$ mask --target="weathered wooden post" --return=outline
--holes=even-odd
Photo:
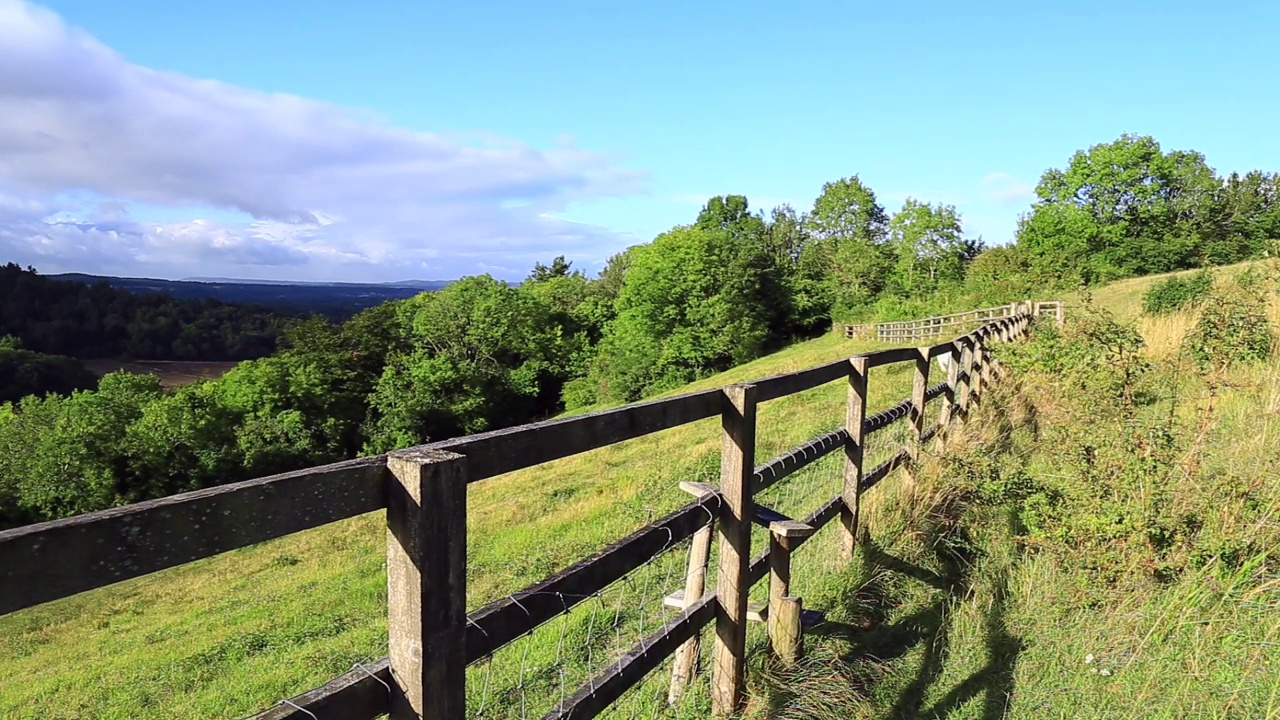
[[[776,614],[776,620],[777,632],[773,644],[775,652],[785,666],[789,667],[795,665],[803,651],[803,634],[801,625],[802,617],[802,598],[788,596],[780,599]],[[772,609],[770,618],[775,618]]]
[[[737,711],[744,696],[745,656],[751,527],[753,512],[750,481],[753,472],[756,423],[756,386],[744,384],[725,387],[722,416],[721,507],[719,522],[719,564],[716,589],[717,595],[716,636],[713,648],[712,713],[721,717]]]
[[[714,527],[714,519],[696,531],[691,542],[684,589],[682,597],[684,609],[702,599],[705,591],[705,580],[710,557],[711,538]],[[677,704],[696,674],[700,650],[700,636],[696,634],[675,650],[668,699],[670,705]],[[698,483],[681,483],[681,488],[693,494],[700,499],[709,493],[710,489]]]
[[[785,611],[782,606],[786,598],[790,598],[791,555],[795,541],[813,534],[816,529],[804,523],[795,521],[775,521],[770,523],[770,549],[769,553],[770,577],[769,605],[767,622],[768,634],[773,649],[779,657],[785,658],[792,650],[789,644],[790,628],[785,626]]]
[[[842,504],[840,511],[841,535],[840,552],[842,559],[851,560],[856,541],[864,458],[864,423],[866,412],[868,385],[868,366],[866,356],[850,357],[850,361],[845,426],[849,438],[844,447],[845,459],[843,475]]]
[[[987,327],[985,326],[975,333],[972,355],[972,363],[969,390],[969,402],[970,406],[980,401],[986,368],[985,355],[985,346],[987,331]]]
[[[968,335],[961,339],[961,373],[963,377],[958,392],[958,406],[959,416],[962,421],[967,418],[972,395],[974,366],[974,352],[975,344],[973,335]]]
[[[946,383],[938,420],[938,435],[940,442],[945,438],[959,399],[958,382],[961,369],[962,344],[958,342],[953,342],[947,356],[948,358]]]
[[[410,450],[389,454],[387,464],[391,474],[387,495],[388,640],[392,686],[390,712],[391,720],[461,720],[465,717],[466,541],[466,457],[453,453],[435,450]]]
[[[912,403],[909,419],[911,427],[911,438],[907,448],[912,464],[919,460],[924,415],[930,370],[929,347],[917,348],[918,354],[915,361],[915,373],[911,399]]]

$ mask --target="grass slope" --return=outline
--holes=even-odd
[[[385,650],[385,530],[380,512],[273,541],[0,618],[0,718],[120,718],[239,717],[316,686]],[[677,487],[682,479],[713,479],[718,475],[719,422],[708,420],[479,483],[469,488],[469,607],[476,607],[541,579],[689,500]],[[758,462],[841,424],[846,392],[839,382],[763,405],[760,411]],[[871,347],[828,335],[693,384],[690,391],[814,366]],[[902,366],[873,371],[871,407],[887,406],[909,393],[909,369]],[[564,681],[574,686],[604,662],[597,656]],[[546,697],[530,697],[529,714],[541,715],[551,704]],[[838,467],[829,464],[821,470],[827,480],[838,477]],[[683,558],[667,564],[683,573]]]
[[[1280,538],[1280,364],[1275,360],[1231,370],[1210,411],[1208,390],[1179,358],[1181,342],[1196,320],[1195,311],[1159,318],[1139,317],[1142,293],[1160,278],[1140,278],[1100,288],[1091,295],[1096,303],[1136,322],[1167,394],[1133,420],[1156,427],[1159,414],[1173,413],[1177,452],[1162,483],[1133,483],[1117,473],[1113,487],[1079,485],[1078,469],[1054,444],[1088,435],[1092,419],[1058,383],[1029,374],[989,395],[971,422],[913,476],[893,478],[876,490],[869,536],[853,567],[832,573],[812,598],[829,609],[829,623],[809,635],[807,659],[797,671],[783,671],[764,658],[754,678],[753,717],[797,718],[1280,718],[1280,564],[1275,560]],[[1027,505],[1012,501],[1022,483],[1047,483],[1071,490],[1047,511],[1110,540],[1065,546],[1025,527]],[[1070,505],[1091,496],[1104,508],[1145,508],[1152,529],[1160,516],[1187,517],[1187,537],[1141,537],[1142,528],[1115,528],[1113,516]],[[1115,465],[1143,481],[1156,477],[1140,445]],[[1280,327],[1280,302],[1273,291],[1268,311],[1273,327]],[[1243,267],[1216,270],[1219,279],[1231,280]],[[1163,558],[1177,570],[1165,573],[1150,560]],[[1147,547],[1166,547],[1167,557]]]

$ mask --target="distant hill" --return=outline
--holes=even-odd
[[[409,280],[378,284],[374,283],[334,283],[248,280],[225,278],[190,278],[178,281],[147,278],[128,278],[70,273],[46,276],[54,279],[87,283],[105,282],[113,287],[136,293],[166,293],[178,299],[215,299],[225,302],[262,305],[296,313],[318,313],[334,319],[344,319],[360,311],[390,300],[407,298],[424,291],[433,291],[445,287],[451,281]]]

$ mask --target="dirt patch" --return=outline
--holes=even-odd
[[[236,361],[126,361],[106,359],[104,360],[83,360],[83,364],[99,377],[113,371],[122,370],[137,374],[149,374],[158,376],[163,386],[167,388],[178,387],[207,379],[217,379],[237,365]]]

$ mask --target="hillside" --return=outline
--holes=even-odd
[[[0,675],[27,678],[22,684],[0,683],[0,716],[107,717],[240,716],[322,683],[361,660],[377,656],[385,646],[385,526],[381,513],[376,513],[0,618],[0,632],[12,648],[0,662]],[[473,485],[469,501],[469,607],[474,607],[534,582],[688,500],[677,488],[679,481],[715,476],[719,442],[717,422],[705,421]],[[838,383],[764,405],[760,415],[761,459],[838,425],[844,415],[845,389]],[[807,367],[867,348],[830,335],[795,346],[696,384],[698,389]],[[904,369],[887,369],[870,402],[876,407],[889,405],[908,392],[910,378]],[[64,660],[76,656],[74,668]]]
[[[961,435],[910,479],[900,474],[870,492],[864,507],[870,539],[852,568],[837,567],[825,540],[806,550],[795,581],[808,606],[826,609],[829,622],[809,635],[807,660],[796,675],[753,660],[751,716],[804,717],[1075,717],[1078,707],[1111,717],[1179,717],[1234,708],[1265,711],[1277,686],[1264,669],[1277,660],[1264,614],[1271,602],[1265,552],[1220,565],[1216,555],[1183,564],[1166,580],[1090,587],[1099,577],[1053,548],[1063,540],[1025,527],[1037,480],[1063,474],[1060,456],[1046,450],[1082,428],[1060,389],[1017,352],[1006,358],[1022,380],[1019,390],[993,394]],[[0,714],[17,717],[167,717],[175,715],[239,717],[309,688],[385,652],[385,529],[379,512],[0,618],[0,631],[14,649],[0,664],[2,674],[25,682],[0,685]],[[545,576],[687,500],[675,487],[680,480],[715,478],[718,424],[705,421],[476,484],[469,495],[469,607],[475,607]],[[1265,449],[1273,420],[1259,423],[1254,407],[1280,409],[1280,377],[1273,367],[1240,369],[1222,396],[1204,455],[1257,459],[1231,469],[1232,476],[1275,477],[1275,459]],[[758,461],[841,423],[845,389],[835,383],[761,407]],[[684,388],[706,388],[808,367],[873,347],[830,335],[797,345]],[[553,635],[549,645],[529,640],[533,656],[497,658],[490,667],[496,684],[543,667],[561,652]],[[911,377],[899,366],[876,371],[870,408],[881,409],[907,394]],[[1192,323],[1192,313],[1141,322],[1153,359]],[[1108,286],[1093,294],[1098,303],[1128,313],[1155,278]],[[839,466],[823,462],[794,496],[780,499],[780,507],[797,506],[832,490]],[[1264,484],[1254,501],[1253,526],[1274,516],[1280,493]],[[531,694],[529,714],[540,714],[556,691],[544,678]],[[1239,536],[1226,516],[1203,516],[1202,525],[1226,527],[1218,547]],[[1194,417],[1199,388],[1184,382],[1185,416]],[[496,696],[518,709],[525,695]]]
[[[449,285],[449,281],[425,281],[415,280],[381,283],[253,281],[223,278],[190,278],[182,280],[102,276],[74,273],[49,276],[53,279],[91,284],[103,281],[112,287],[140,294],[165,294],[178,299],[214,299],[222,302],[258,305],[268,307],[291,314],[321,314],[332,320],[342,320],[386,301],[409,298],[423,291],[433,291]]]
[[[1279,710],[1280,686],[1273,669],[1280,658],[1275,623],[1280,461],[1273,438],[1280,427],[1280,364],[1235,362],[1219,375],[1199,372],[1181,347],[1206,309],[1139,318],[1142,295],[1164,276],[1129,280],[1096,289],[1091,303],[1135,321],[1144,347],[1133,356],[1113,356],[1108,366],[1074,366],[1092,338],[1120,346],[1123,335],[1075,298],[1065,342],[1046,335],[1000,354],[1015,370],[1019,385],[997,391],[971,424],[912,481],[901,480],[879,501],[861,562],[820,593],[833,623],[813,635],[807,663],[796,673],[765,674],[757,689],[776,716],[816,718],[1123,718],[1274,717]],[[1216,270],[1219,298],[1234,292],[1234,281],[1257,263]],[[1280,310],[1273,273],[1266,308],[1272,328],[1280,327]],[[1132,401],[1123,397],[1127,370],[1131,370]],[[1110,400],[1097,390],[1116,380]]]

